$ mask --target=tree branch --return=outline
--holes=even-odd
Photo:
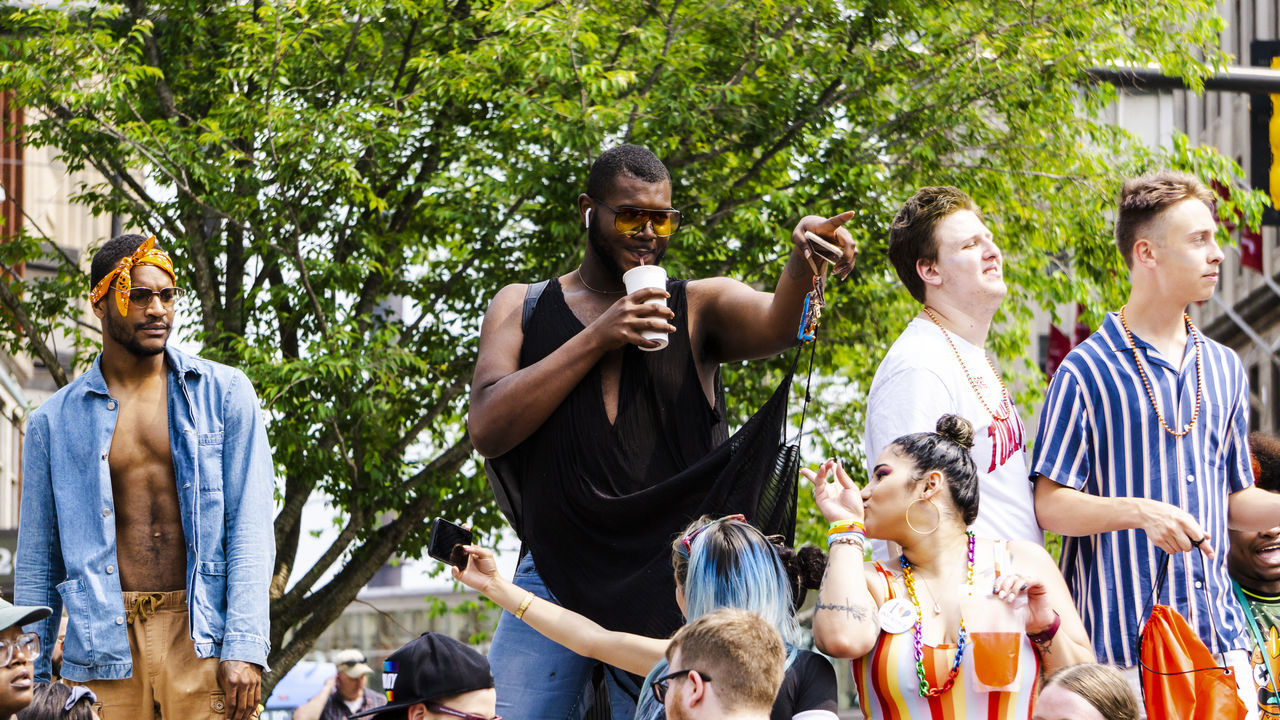
[[[65,387],[69,381],[55,354],[36,331],[36,326],[30,319],[20,299],[14,294],[6,280],[0,279],[0,301],[12,315],[26,337],[30,347],[45,365],[58,387]],[[11,277],[16,277],[15,273],[5,265],[0,264],[0,271]]]

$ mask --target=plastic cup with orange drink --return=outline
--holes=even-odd
[[[1011,603],[990,594],[975,594],[963,600],[962,615],[972,648],[977,690],[992,692],[1012,692],[1020,688],[1020,654],[1027,616],[1027,604],[1024,596]]]

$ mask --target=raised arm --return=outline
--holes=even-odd
[[[856,249],[849,232],[841,226],[854,215],[851,211],[829,218],[809,216],[802,219],[792,232],[789,259],[773,293],[758,291],[739,281],[723,277],[692,281],[688,285],[691,335],[705,363],[714,364],[771,357],[795,345],[806,294],[812,289],[813,270],[805,256],[809,246],[803,232],[811,231],[843,249],[843,259],[835,268],[835,273],[845,276],[852,270]],[[826,272],[826,262],[815,256],[813,260],[821,272]]]
[[[868,580],[874,572],[871,565],[863,562],[863,551],[859,544],[839,543],[831,547],[824,576],[820,586],[813,623],[815,644],[824,654],[841,658],[859,658],[871,651],[879,633],[879,627],[875,615],[878,604],[869,587]],[[864,514],[860,490],[840,465],[829,459],[816,472],[806,469],[800,471],[813,484],[815,501],[828,522],[844,520],[862,521]],[[834,476],[834,482],[828,482],[828,476]]]
[[[608,630],[580,614],[541,599],[501,577],[497,572],[495,559],[492,551],[476,546],[463,546],[469,558],[466,569],[452,568],[454,578],[481,593],[513,615],[519,614],[521,620],[551,640],[580,655],[593,658],[643,677],[662,659],[670,640]]]
[[[675,331],[668,321],[674,315],[666,306],[645,304],[648,299],[666,296],[665,291],[646,289],[621,298],[586,328],[540,361],[520,369],[520,353],[523,342],[522,311],[527,284],[505,286],[490,304],[482,324],[477,362],[472,383],[468,426],[473,447],[484,457],[496,457],[512,449],[539,428],[606,353],[630,343],[644,347],[658,344],[640,337],[645,330]]]

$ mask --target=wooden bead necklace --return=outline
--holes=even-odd
[[[1008,391],[999,373],[989,357],[985,357],[1001,389],[1001,401],[999,406],[1004,412],[999,414],[988,405],[972,375],[971,375],[949,333],[939,320],[931,308],[924,306],[924,311],[933,322],[942,332],[953,352],[967,380],[977,396],[980,402],[994,420],[998,422],[1007,420],[1010,416],[1012,407]]]
[[[1201,347],[1198,334],[1188,314],[1184,312],[1183,318],[1189,334],[1193,341],[1196,355],[1197,375],[1196,402],[1191,420],[1180,432],[1174,430],[1167,424],[1153,391],[1139,354],[1132,334],[1128,327],[1125,315],[1126,305],[1121,308],[1119,315],[1122,326],[1125,332],[1128,348],[1132,351],[1136,365],[1147,395],[1162,428],[1171,435],[1181,438],[1190,432],[1196,424],[1200,410],[1204,383]]]

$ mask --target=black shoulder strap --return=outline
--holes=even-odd
[[[523,330],[528,323],[533,313],[539,299],[549,282],[549,279],[528,285],[523,305],[521,326]]]

